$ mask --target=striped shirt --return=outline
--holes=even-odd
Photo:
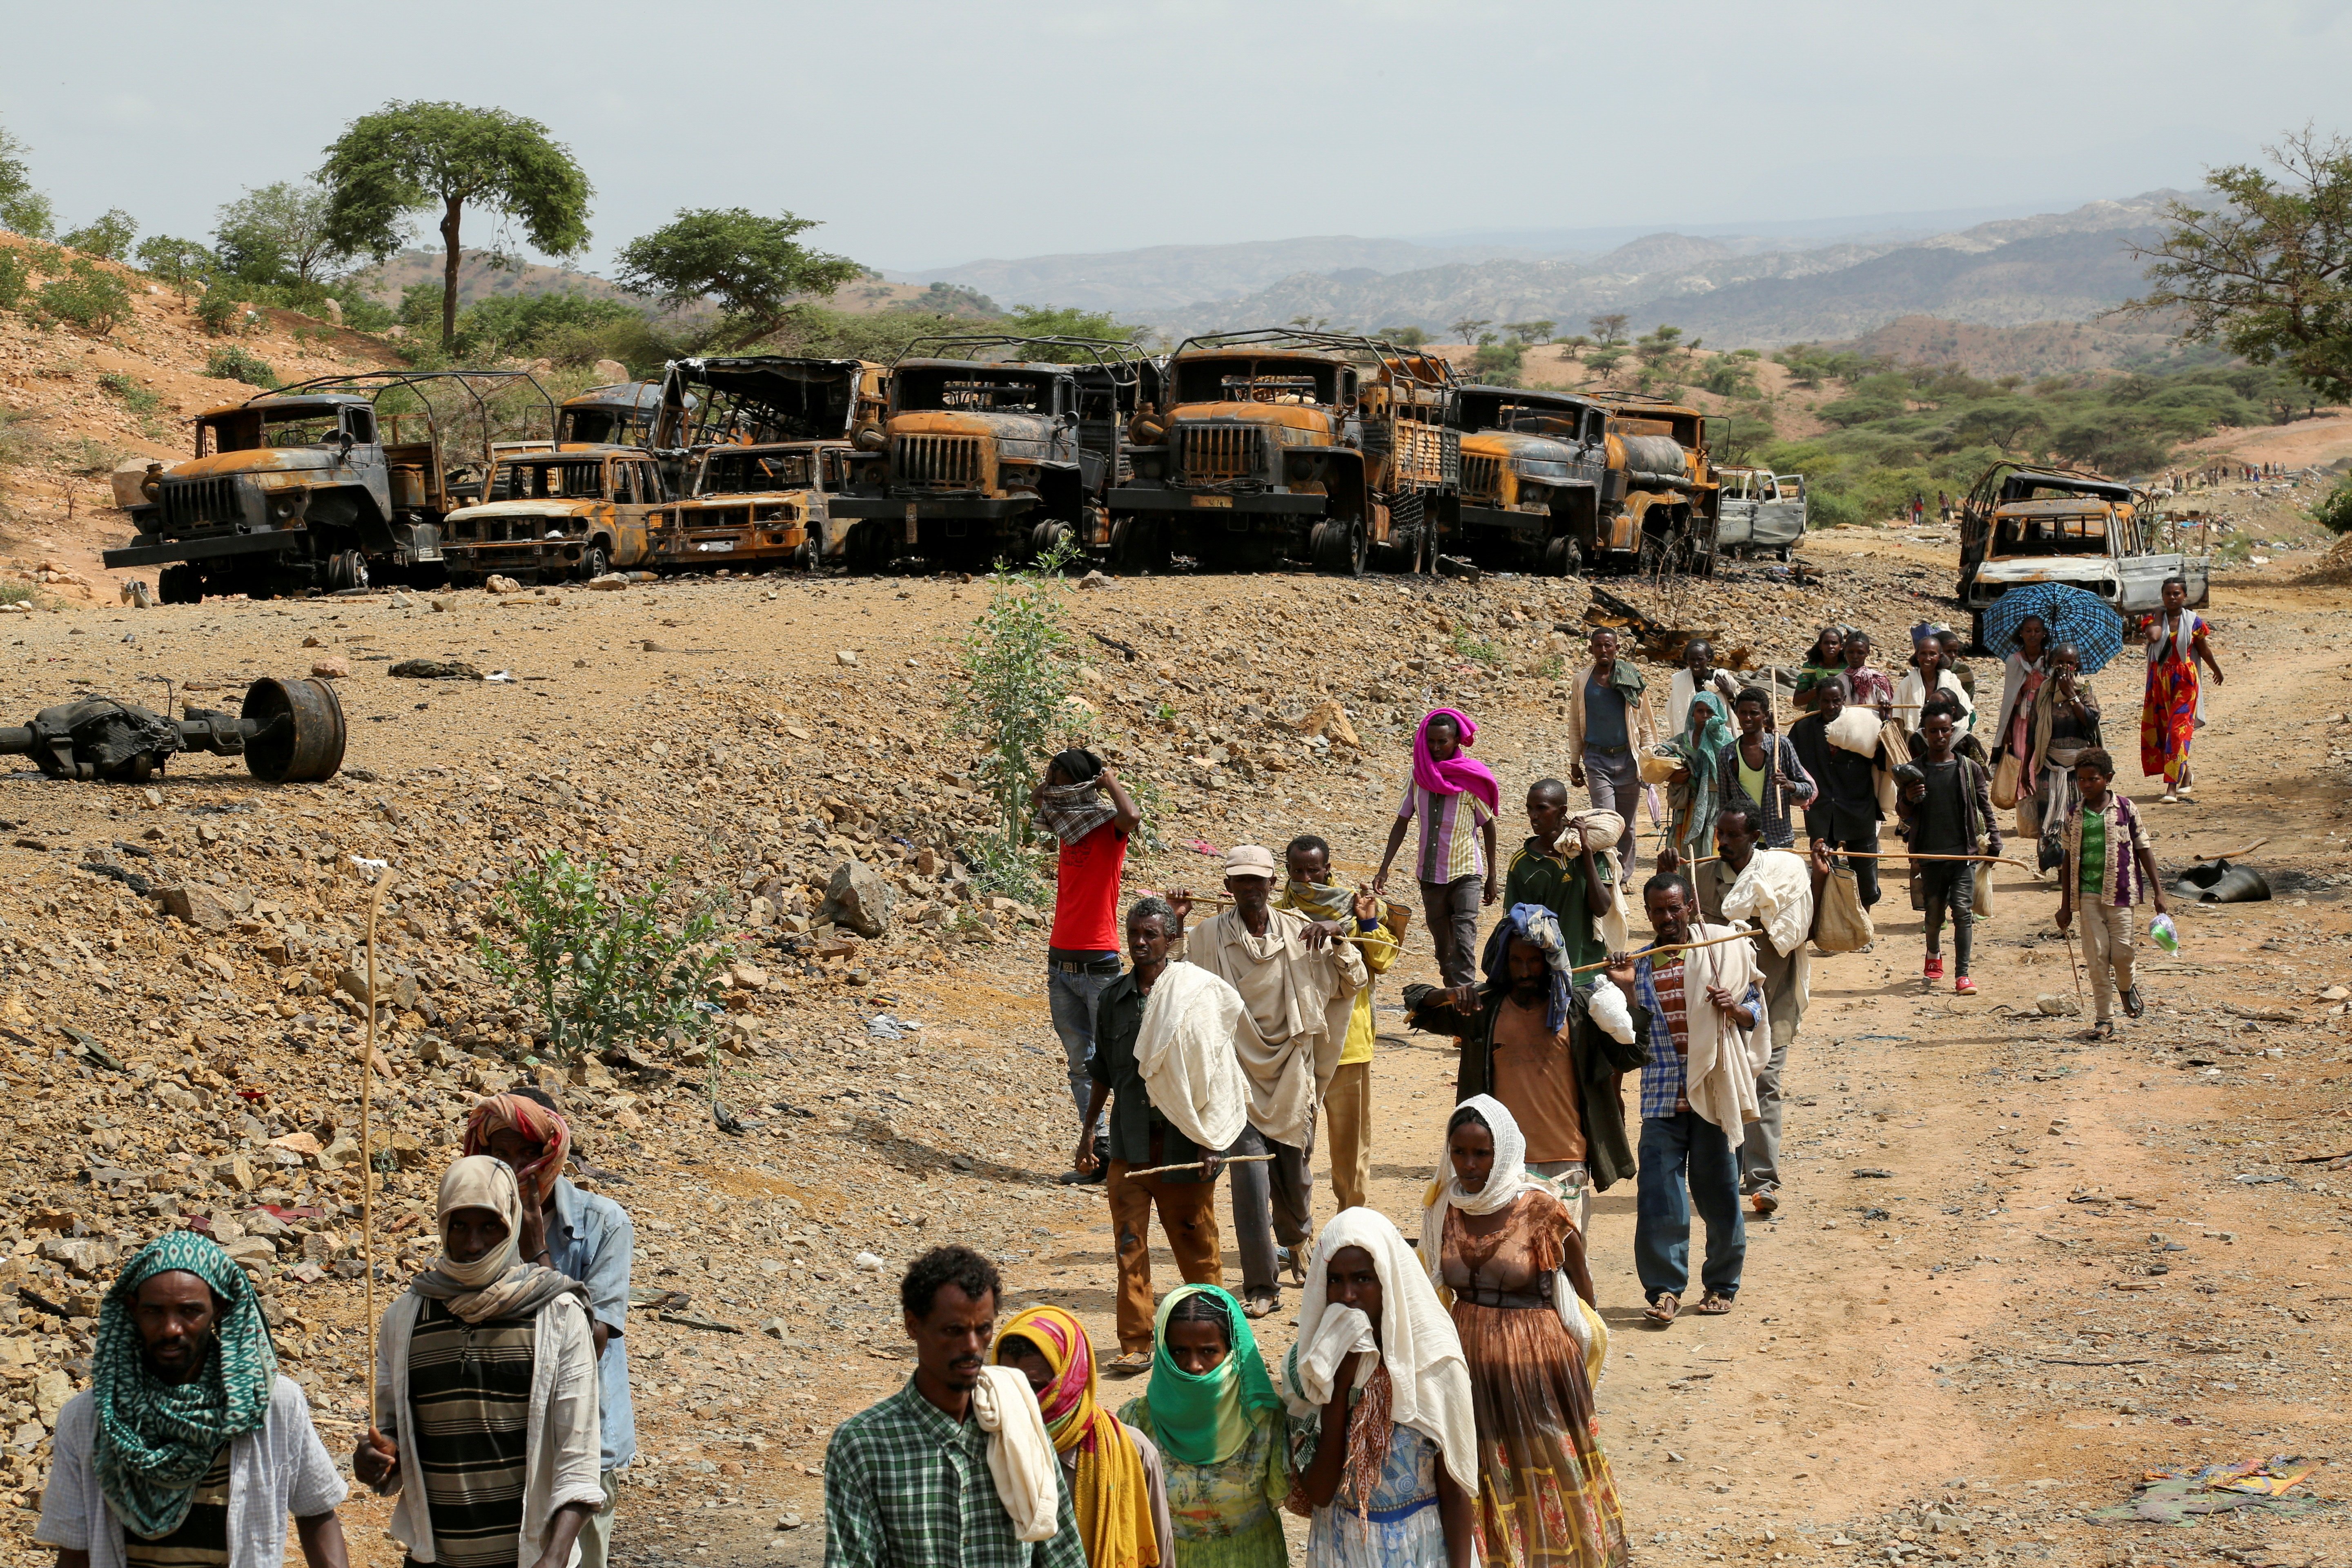
[[[2147,896],[2147,890],[2138,860],[2138,851],[2151,848],[2151,841],[2132,803],[2112,789],[2100,808],[2078,805],[2061,831],[2065,858],[2064,884],[2076,888],[2079,900],[2128,909]],[[2096,818],[2102,826],[2102,854],[2097,888],[2084,886],[2087,868],[2084,847],[2085,823]]]
[[[1649,1026],[1648,1056],[1642,1071],[1640,1114],[1645,1119],[1670,1117],[1690,1109],[1686,1095],[1686,1062],[1688,1047],[1687,998],[1685,988],[1685,966],[1681,957],[1654,961],[1647,954],[1636,957],[1633,1003],[1646,1010]],[[1763,1010],[1762,987],[1753,982],[1739,1002],[1760,1018]]]
[[[513,1568],[522,1529],[535,1328],[534,1318],[493,1319],[469,1325],[437,1300],[425,1300],[419,1310],[411,1342],[408,1386],[418,1428],[411,1441],[425,1484],[436,1563],[449,1568]]]
[[[177,1530],[151,1542],[127,1531],[123,1535],[123,1555],[126,1568],[225,1568],[229,1562],[228,1508],[230,1479],[230,1445],[225,1442],[216,1449],[211,1465],[195,1487],[188,1515]]]
[[[1484,878],[1486,868],[1477,826],[1493,819],[1482,799],[1465,793],[1438,794],[1410,782],[1396,816],[1402,820],[1418,820],[1421,826],[1415,836],[1416,876],[1421,882],[1441,884],[1469,877]]]

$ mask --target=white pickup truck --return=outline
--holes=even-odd
[[[2126,617],[2160,608],[2163,582],[2178,575],[2187,584],[2189,605],[2203,606],[2209,600],[2209,562],[2205,554],[2158,550],[2161,526],[2147,498],[2121,480],[2063,469],[2032,469],[2001,462],[1979,478],[1962,510],[1958,598],[1971,617],[1972,641],[1983,652],[1982,635],[1985,611],[2011,588],[2046,581],[2065,584],[2096,595]]]
[[[1715,470],[1721,484],[1717,550],[1719,555],[1750,557],[1769,552],[1786,562],[1794,544],[1802,539],[1807,526],[1807,503],[1804,476],[1797,474],[1776,474],[1769,469],[1728,467]]]

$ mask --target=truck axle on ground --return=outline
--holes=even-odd
[[[343,715],[331,684],[322,679],[262,678],[247,689],[240,714],[190,708],[178,721],[114,698],[92,697],[40,710],[26,727],[0,727],[0,755],[30,755],[44,774],[69,780],[140,784],[161,771],[172,754],[184,751],[243,756],[252,775],[268,784],[321,781],[333,776],[341,767],[347,738]]]

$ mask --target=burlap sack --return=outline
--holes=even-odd
[[[1817,944],[1824,952],[1838,953],[1858,952],[1874,940],[1874,929],[1869,913],[1860,901],[1856,877],[1851,867],[1833,867],[1822,890],[1814,937]]]

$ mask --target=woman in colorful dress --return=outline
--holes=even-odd
[[[1288,1436],[1281,1405],[1240,1304],[1219,1286],[1186,1284],[1162,1298],[1155,1321],[1153,1363],[1146,1394],[1120,1410],[1118,1418],[1159,1447],[1173,1539],[1173,1568],[1286,1568],[1289,1557],[1277,1510],[1290,1493]]]
[[[1020,1370],[1032,1388],[1064,1471],[1089,1568],[1153,1568],[1172,1563],[1172,1532],[1160,1454],[1150,1436],[1119,1421],[1098,1401],[1095,1357],[1085,1330],[1072,1315],[1059,1307],[1038,1306],[1018,1312],[1003,1326],[992,1346],[990,1362]]]
[[[2207,643],[2210,626],[2186,606],[2187,590],[2184,579],[2174,576],[2162,584],[2163,611],[2142,620],[2147,645],[2147,676],[2141,726],[2141,755],[2144,775],[2164,777],[2163,803],[2193,800],[2189,757],[2193,732],[2206,723],[2197,663],[2201,659],[2218,686],[2225,681],[2223,673]]]
[[[1392,1224],[1375,1210],[1360,1207],[1340,1212],[1319,1235],[1301,1298],[1298,1339],[1285,1362],[1284,1395],[1291,1412],[1297,1488],[1289,1506],[1311,1517],[1307,1568],[1470,1568],[1476,1559],[1477,1433],[1461,1342],[1427,1275]]]
[[[1630,1556],[1612,1472],[1599,1442],[1592,1380],[1606,1352],[1607,1332],[1596,1310],[1581,1238],[1568,1206],[1524,1165],[1525,1138],[1507,1107],[1483,1094],[1458,1105],[1448,1124],[1445,1151],[1425,1206],[1421,1246],[1464,1345],[1479,1453],[1478,1560],[1491,1568],[1529,1568],[1535,1564],[1620,1568]]]
[[[2034,780],[2025,766],[2031,743],[2032,704],[2047,673],[2049,647],[2047,624],[2041,616],[2030,614],[2021,619],[2013,636],[2011,648],[2004,661],[2002,688],[1990,762],[1996,773],[2004,755],[2019,758],[2020,771],[2016,803],[2018,833],[2022,837],[2035,833],[2039,817],[2028,800]]]

